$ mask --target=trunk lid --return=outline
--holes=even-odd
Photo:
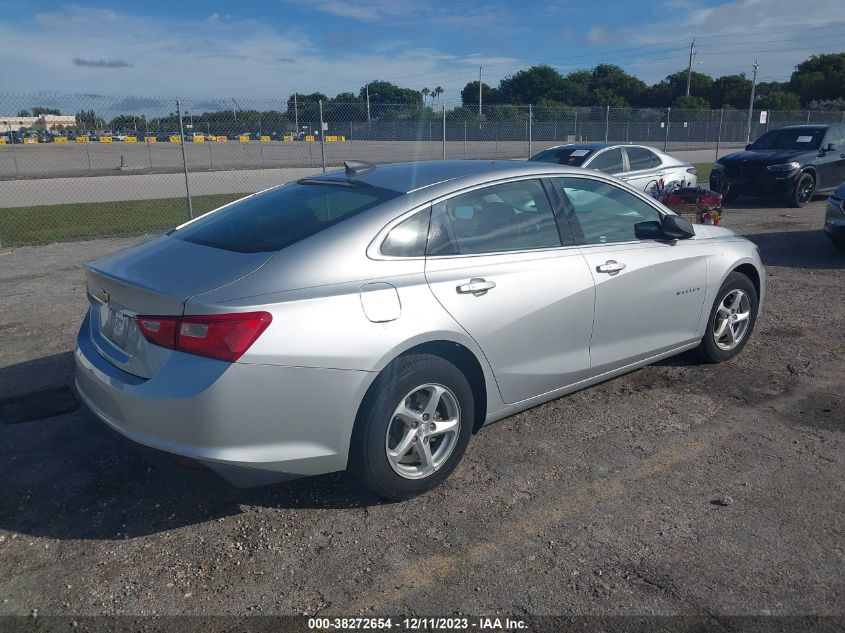
[[[168,236],[162,236],[114,255],[86,264],[87,289],[91,302],[90,337],[98,351],[108,360],[125,371],[148,379],[166,360],[173,351],[148,343],[133,320],[136,315],[178,316],[183,313],[185,303],[190,297],[219,288],[242,278],[258,269],[272,257],[273,253],[240,253],[204,246]]]

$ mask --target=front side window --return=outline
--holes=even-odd
[[[614,148],[603,152],[597,155],[586,167],[604,172],[610,174],[616,174],[624,171],[622,152],[621,148]]]
[[[434,206],[428,241],[427,255],[457,255],[491,253],[562,246],[555,219],[544,189],[539,180],[525,180],[487,187],[454,197]]]
[[[640,222],[661,220],[660,214],[648,203],[614,185],[588,179],[571,177],[556,179],[562,188],[582,229],[586,244],[598,244],[624,242],[636,240],[634,226]]]
[[[653,168],[659,165],[660,161],[656,155],[648,149],[640,147],[627,147],[626,151],[628,158],[630,171],[644,170]]]
[[[176,238],[203,245],[236,252],[275,252],[313,235],[350,217],[401,195],[397,192],[366,185],[360,185],[295,182],[241,200],[197,220],[172,234]]]

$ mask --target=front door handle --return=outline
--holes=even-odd
[[[467,283],[456,287],[456,289],[459,294],[472,294],[475,296],[481,296],[485,294],[490,290],[496,287],[495,282],[487,281],[482,278],[473,278]]]
[[[605,264],[599,265],[596,268],[597,272],[610,274],[612,276],[617,274],[626,268],[626,264],[618,262],[614,260],[608,260]]]

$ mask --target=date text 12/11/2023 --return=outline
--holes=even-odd
[[[409,631],[472,630],[470,629],[499,631],[512,630],[525,630],[528,626],[525,620],[495,617],[479,617],[475,618],[461,617],[414,617],[400,618],[357,617],[345,618],[308,618],[308,626],[309,630],[324,631],[330,631],[335,630],[352,631],[402,629]]]

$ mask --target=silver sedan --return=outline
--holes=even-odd
[[[77,389],[86,405],[107,425],[140,444],[200,463],[240,486],[349,469],[370,489],[387,498],[406,499],[439,484],[458,465],[472,434],[485,424],[683,351],[697,348],[705,361],[722,362],[737,354],[749,340],[765,294],[765,272],[755,245],[724,228],[689,224],[648,196],[598,172],[537,162],[489,161],[434,161],[377,166],[350,162],[344,170],[293,182],[239,200],[125,251],[87,264],[89,308],[79,331],[75,353]]]
[[[593,169],[616,176],[638,190],[650,193],[661,181],[665,187],[694,187],[698,184],[696,168],[690,163],[676,158],[652,147],[628,144],[586,143],[575,143],[552,147],[534,156],[529,160]]]

